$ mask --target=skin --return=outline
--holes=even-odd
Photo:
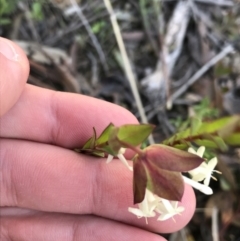
[[[75,147],[80,147],[92,134],[92,126],[96,128],[98,135],[111,122],[117,125],[129,123],[138,123],[136,119],[130,112],[116,105],[89,97],[77,94],[55,92],[26,84],[29,71],[28,61],[23,51],[14,43],[0,37],[0,138],[0,219],[0,240],[7,241],[31,240],[62,241],[74,241],[81,240],[88,241],[103,240],[126,241],[142,240],[161,241],[166,240],[156,233],[167,233],[174,232],[184,227],[190,221],[195,209],[195,197],[192,189],[186,186],[181,205],[186,209],[181,216],[175,216],[175,222],[171,219],[164,222],[158,222],[154,219],[148,219],[148,226],[144,218],[140,219],[127,211],[128,207],[133,206],[132,185],[132,173],[119,160],[115,160],[108,164],[104,158],[96,158],[75,153],[71,149]],[[10,45],[18,55],[17,60],[5,56],[1,50],[4,45]],[[126,157],[130,159],[133,153],[128,152]]]

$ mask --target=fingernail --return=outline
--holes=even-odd
[[[0,39],[0,53],[4,55],[7,58],[14,61],[19,61],[19,56],[11,43],[7,39],[1,38]]]

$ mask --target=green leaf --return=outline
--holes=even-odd
[[[217,136],[213,138],[215,139],[214,140],[216,144],[221,151],[223,151],[223,152],[228,150],[228,147],[224,141],[223,138],[222,138],[218,136]]]
[[[0,26],[7,25],[11,23],[12,21],[8,18],[1,18],[0,21]]]
[[[96,131],[94,127],[93,129],[93,135],[84,145],[82,149],[83,150],[90,149],[94,149],[96,141]]]
[[[81,152],[85,154],[91,155],[99,157],[105,157],[105,152],[100,150],[87,149],[81,150],[83,149],[78,150],[80,149],[73,149],[77,152],[80,152],[81,154]]]
[[[105,157],[105,153],[101,151],[96,151],[96,150],[90,153],[93,155],[99,157]]]
[[[8,15],[14,12],[17,8],[18,4],[18,0],[0,0],[0,16],[2,17],[4,15]]]
[[[97,137],[96,144],[97,146],[108,142],[109,135],[111,131],[114,126],[111,122],[104,130],[98,138]]]
[[[32,18],[38,21],[42,20],[44,16],[43,13],[42,8],[42,4],[39,2],[34,2],[32,5],[32,9],[31,14]]]
[[[195,143],[199,146],[205,146],[206,148],[217,149],[218,146],[217,145],[214,141],[210,140],[205,140],[207,139],[203,140],[199,139],[198,140],[194,140],[194,144]]]
[[[206,119],[211,119],[215,118],[219,116],[219,110],[212,107],[211,108],[211,103],[209,99],[207,98],[203,98],[200,103],[193,106],[194,112],[196,117],[197,117],[203,120]]]
[[[95,23],[92,27],[92,31],[94,34],[98,34],[101,30],[101,28],[102,30],[104,26],[105,28],[106,23],[103,21],[99,21]]]
[[[117,134],[118,136],[119,128],[117,127],[112,127],[110,132],[109,134],[109,138],[108,142],[109,146],[113,153],[113,155],[117,155],[119,151],[122,146],[122,145],[118,139]]]
[[[214,121],[208,122],[204,122],[200,128],[198,132],[198,134],[209,133],[217,132],[226,126],[232,119],[232,117],[223,117],[225,118],[221,118]]]
[[[178,133],[162,142],[163,144],[175,147],[180,149],[187,148],[188,145],[184,143],[195,143],[199,145],[203,145],[207,147],[219,149],[223,150],[227,150],[227,145],[236,145],[234,146],[240,145],[237,133],[240,133],[240,115],[234,116],[221,118],[210,122],[203,122],[200,126],[200,121],[196,125],[192,123],[192,127],[184,131]],[[195,133],[192,136],[191,133]],[[211,136],[211,138],[208,137]]]
[[[232,68],[229,66],[224,65],[224,63],[223,62],[219,62],[219,63],[215,65],[214,69],[214,73],[215,77],[219,78],[220,77],[228,75],[232,72],[233,72]]]
[[[186,143],[182,143],[180,144],[174,145],[174,148],[182,150],[185,150],[192,145]]]
[[[168,144],[172,145],[177,138],[177,135],[174,135],[165,141],[167,141],[167,142],[163,144]]]
[[[227,151],[228,149],[228,147],[224,141],[220,136],[216,136],[209,134],[204,134],[203,137],[206,140],[212,141],[216,146],[216,148],[220,149],[222,151]]]
[[[218,135],[223,138],[227,138],[229,136],[239,127],[240,127],[240,117],[238,116],[233,116],[227,123],[225,126],[218,131]]]
[[[154,128],[154,126],[149,124],[140,124],[134,125],[135,124],[131,124],[127,125],[124,125],[120,127],[112,127],[110,132],[109,135],[109,145],[112,150],[115,154],[117,154],[121,147],[125,147],[134,146],[140,145],[143,141],[145,141]]]
[[[127,125],[124,125],[120,127],[118,132],[117,137],[121,142],[124,142],[134,146],[140,145],[143,141],[145,141],[152,132],[155,127],[155,126],[148,124],[140,124],[134,125],[135,124],[131,124]]]
[[[202,123],[201,119],[194,117],[191,118],[190,127],[190,135],[192,135],[196,134],[202,124]]]
[[[102,151],[106,153],[110,154],[114,156],[119,152],[117,151],[118,152],[114,151],[113,150],[110,145],[105,145],[107,146],[104,146],[100,148],[97,149],[100,151]]]
[[[232,134],[225,139],[225,141],[228,145],[235,146],[240,146],[240,133],[234,133]]]

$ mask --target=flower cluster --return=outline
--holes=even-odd
[[[129,207],[128,211],[140,218],[144,217],[147,223],[147,218],[154,217],[158,216],[157,220],[162,221],[172,218],[176,215],[180,215],[184,211],[184,207],[179,206],[179,202],[175,201],[171,201],[160,197],[150,191],[146,187],[144,198],[142,202],[138,204],[138,208]],[[215,157],[208,161],[209,162],[204,161],[197,167],[187,172],[190,174],[191,178],[185,177],[187,176],[182,176],[184,182],[188,184],[202,192],[207,195],[211,195],[213,193],[212,189],[208,186],[211,178],[216,179],[212,175],[213,172],[219,172],[214,169],[217,164],[217,158]],[[123,155],[126,149],[121,148],[117,156],[124,164],[128,169],[132,171],[132,167],[128,163]],[[188,152],[198,156],[202,158],[206,147],[200,146],[196,152],[193,148],[188,148]],[[113,156],[109,155],[107,160],[107,164],[108,163],[113,160]],[[198,182],[202,182],[203,180],[203,184]]]
[[[150,217],[155,217],[157,213],[160,216],[156,219],[162,221],[172,218],[177,214],[182,214],[180,213],[184,211],[184,207],[178,206],[178,202],[176,201],[170,201],[159,197],[147,189],[146,189],[144,201],[139,204],[138,205],[139,208],[133,208],[129,207],[128,210],[130,212],[137,216],[139,218],[145,217],[147,224],[147,218]]]
[[[216,178],[212,176],[212,172],[221,173],[213,169],[216,167],[217,163],[218,162],[216,157],[213,158],[207,162],[203,162],[200,166],[188,172],[191,176],[191,179],[184,177],[184,181],[195,188],[207,195],[209,195],[213,193],[212,189],[208,186],[210,182],[211,177],[212,178],[216,180]],[[200,146],[196,152],[191,146],[188,150],[188,152],[189,152],[196,155],[202,158],[205,150],[205,148],[204,146]],[[203,184],[200,184],[201,181],[203,181]]]

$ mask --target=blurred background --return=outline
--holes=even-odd
[[[196,117],[208,121],[219,117],[240,114],[240,0],[130,0],[126,1],[102,0],[0,0],[0,35],[13,40],[23,48],[29,58],[31,68],[28,83],[45,88],[88,95],[123,106],[136,115],[140,122],[147,122],[157,125],[150,142],[158,143],[188,126],[190,117]],[[197,192],[197,209],[193,218],[186,228],[176,233],[164,236],[170,241],[240,241],[240,149],[233,148],[224,153],[215,153],[219,161],[217,168],[223,174],[217,177],[219,182],[210,181],[215,193],[210,197]]]

